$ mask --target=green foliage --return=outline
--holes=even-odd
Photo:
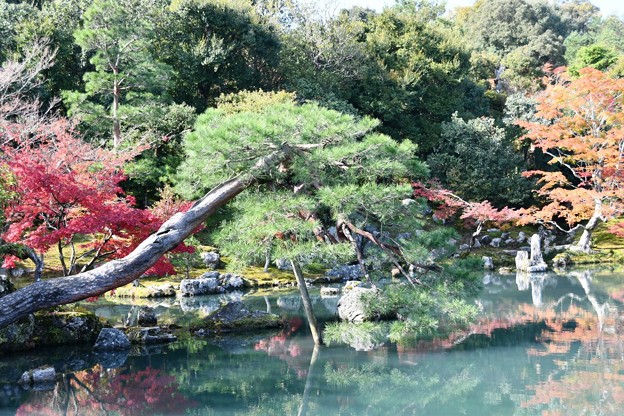
[[[174,0],[166,11],[161,12],[162,16],[156,23],[155,30],[158,35],[152,45],[160,60],[175,69],[171,74],[172,85],[169,91],[176,102],[189,104],[201,112],[213,104],[220,95],[246,90],[264,89],[269,90],[273,88],[278,77],[276,70],[280,44],[274,26],[269,23],[266,18],[258,13],[253,1],[243,0],[230,1],[212,0]]]
[[[579,70],[586,67],[591,67],[603,71],[607,70],[618,61],[618,57],[617,53],[614,49],[598,44],[592,44],[592,45],[581,47],[576,54],[575,58],[570,64],[568,70],[569,73],[575,76],[579,76]]]
[[[514,150],[512,141],[508,139],[504,130],[496,125],[494,119],[482,118],[465,121],[454,115],[451,121],[443,124],[442,141],[436,152],[428,158],[428,163],[441,181],[451,189],[467,200],[475,201],[488,200],[496,206],[501,207],[511,204],[515,206],[524,204],[530,196],[531,182],[521,176],[523,169],[523,157]]]

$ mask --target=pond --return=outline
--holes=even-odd
[[[624,349],[622,303],[624,299],[624,273],[612,270],[577,270],[558,275],[551,273],[531,276],[484,274],[484,289],[476,301],[482,310],[479,321],[466,330],[439,338],[413,339],[399,344],[385,343],[370,349],[357,342],[359,350],[347,345],[314,348],[295,292],[280,292],[267,297],[254,294],[230,294],[254,307],[286,315],[291,322],[289,330],[215,338],[185,338],[168,345],[152,347],[104,357],[95,355],[88,349],[51,349],[38,354],[18,354],[0,360],[0,414],[163,415],[439,415],[624,415]],[[178,321],[191,314],[206,314],[226,299],[219,296],[154,303],[160,322]],[[25,369],[49,363],[64,373],[62,381],[29,391],[6,381]],[[101,300],[89,306],[113,322],[121,322],[132,314],[132,306]],[[323,321],[333,317],[336,298],[322,298],[314,296],[316,310]]]

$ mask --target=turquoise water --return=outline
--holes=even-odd
[[[484,290],[477,300],[483,312],[479,321],[465,331],[438,338],[409,340],[401,344],[386,343],[369,351],[359,351],[345,344],[314,349],[295,294],[282,293],[274,296],[236,295],[256,308],[286,315],[292,321],[289,330],[242,336],[181,340],[175,343],[108,357],[96,356],[89,350],[50,349],[46,353],[5,357],[0,363],[0,414],[59,414],[102,415],[107,414],[275,415],[624,415],[624,349],[622,305],[624,298],[624,274],[613,271],[582,271],[528,278],[492,274],[484,277]],[[66,375],[56,385],[42,386],[40,391],[25,390],[7,381],[25,369],[49,363]],[[217,297],[195,300],[195,306],[176,304],[154,305],[161,321],[187,315],[208,313]],[[91,307],[112,320],[124,320],[132,307],[101,301]],[[315,309],[325,320],[332,317],[332,299],[315,298]]]

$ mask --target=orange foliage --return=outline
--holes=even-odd
[[[532,149],[539,149],[551,157],[549,163],[560,168],[555,171],[527,171],[526,176],[538,176],[541,187],[537,192],[545,203],[544,207],[525,210],[521,223],[551,221],[561,218],[571,226],[591,218],[599,208],[604,220],[624,213],[624,171],[623,167],[624,143],[624,79],[614,79],[602,72],[588,67],[580,71],[580,78],[572,80],[560,71],[550,79],[550,84],[538,98],[537,115],[539,122],[517,121],[519,125],[528,131],[521,139],[530,141]]]

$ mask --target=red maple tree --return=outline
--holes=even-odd
[[[570,249],[587,252],[591,250],[591,234],[600,221],[606,221],[624,213],[624,169],[624,79],[615,79],[600,71],[590,68],[581,69],[579,78],[571,79],[560,69],[553,71],[547,87],[537,98],[537,122],[517,121],[528,132],[520,139],[529,141],[532,149],[539,149],[549,157],[553,170],[537,170],[526,172],[526,176],[538,176],[541,187],[537,192],[544,204],[539,207],[533,207],[524,211],[521,223],[540,223],[549,224],[568,232],[583,228],[582,238]]]
[[[83,141],[67,120],[59,119],[43,126],[27,139],[18,133],[19,129],[6,129],[5,134],[11,137],[1,149],[0,162],[7,167],[0,172],[11,176],[11,185],[14,197],[5,207],[6,229],[1,237],[8,242],[19,242],[42,253],[56,245],[64,276],[78,272],[78,263],[85,270],[95,266],[99,260],[126,256],[141,241],[160,226],[175,211],[183,208],[182,204],[165,201],[168,206],[159,205],[155,211],[134,209],[134,197],[125,195],[119,183],[126,178],[123,169],[124,164],[144,149],[138,148],[131,152],[120,152],[97,147]],[[171,265],[164,259],[149,271],[160,274],[175,273]],[[12,267],[15,258],[9,255],[5,260],[5,267]],[[82,239],[80,248],[76,243]]]
[[[499,210],[488,201],[472,202],[465,200],[451,191],[442,187],[437,181],[431,181],[428,183],[416,182],[412,183],[413,196],[417,198],[424,198],[435,205],[434,216],[439,219],[445,220],[457,215],[464,221],[464,225],[474,229],[470,242],[472,247],[474,240],[480,233],[484,225],[488,223],[495,224],[502,224],[508,222],[515,221],[518,217],[518,211],[505,207]]]

